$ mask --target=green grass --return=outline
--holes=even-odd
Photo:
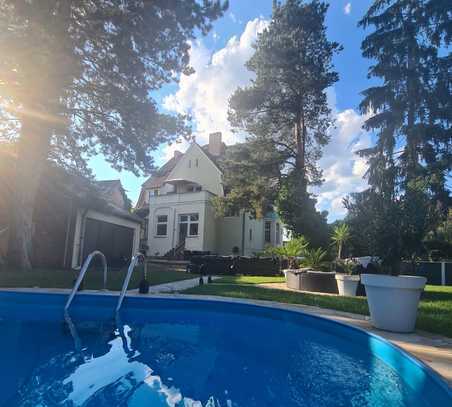
[[[255,285],[262,282],[270,282],[267,277],[229,277],[219,280],[214,284],[200,286],[183,291],[187,294],[214,295],[228,297],[274,301],[283,303],[308,305],[365,315],[369,314],[366,298],[360,297],[347,297],[320,295],[260,287]],[[426,331],[452,337],[452,287],[427,286],[420,303],[417,324],[417,328]]]
[[[36,269],[29,272],[22,272],[15,270],[4,270],[0,271],[0,287],[6,288],[29,287],[52,288],[72,288],[78,272],[71,270],[58,270]],[[197,275],[185,273],[183,270],[176,270],[166,269],[160,266],[150,265],[148,268],[148,279],[151,285],[154,285],[193,278]],[[84,289],[99,289],[103,288],[103,274],[101,269],[89,269],[86,274],[83,285]],[[125,268],[120,270],[116,269],[108,269],[108,275],[107,288],[110,290],[120,290],[122,286],[127,270]],[[129,287],[130,289],[137,288],[142,276],[142,271],[138,266],[132,275]]]

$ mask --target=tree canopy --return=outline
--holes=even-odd
[[[87,0],[68,1],[4,0],[0,2],[0,55],[0,112],[4,121],[15,121],[20,128],[24,119],[39,120],[41,127],[45,126],[44,144],[49,137],[51,153],[67,164],[78,162],[89,153],[102,153],[115,169],[125,169],[135,172],[152,169],[153,161],[149,153],[165,140],[189,134],[183,118],[160,113],[151,92],[176,79],[179,73],[190,73],[188,40],[194,38],[196,32],[207,33],[211,27],[211,21],[221,16],[228,2],[214,1],[199,3],[195,0],[157,1],[129,0],[125,1]]]
[[[91,154],[101,153],[116,170],[126,169],[136,174],[154,169],[150,153],[164,142],[191,133],[183,117],[160,113],[152,93],[171,81],[177,80],[180,73],[190,74],[189,57],[190,41],[198,32],[205,34],[210,30],[212,21],[221,16],[228,6],[227,1],[165,0],[146,1],[142,0],[0,0],[0,7],[0,118],[2,122],[2,138],[18,138],[18,153],[17,180],[10,229],[9,260],[24,269],[31,269],[30,261],[33,207],[40,176],[46,159],[51,159],[77,171],[86,171],[85,158]]]
[[[362,43],[363,55],[375,61],[369,70],[369,77],[381,78],[382,83],[364,90],[360,107],[363,112],[373,112],[365,124],[365,129],[376,131],[377,141],[375,146],[360,153],[369,159],[369,181],[373,188],[390,195],[405,191],[408,183],[418,177],[425,179],[436,200],[447,210],[448,192],[446,188],[446,178],[452,166],[452,153],[451,149],[452,133],[451,123],[452,117],[452,83],[450,77],[452,66],[451,53],[446,49],[450,44],[452,29],[450,22],[450,4],[441,0],[376,0],[359,23],[363,28],[373,27],[374,31],[367,36]]]
[[[377,138],[376,145],[359,153],[368,159],[369,167],[367,175],[370,187],[367,191],[352,195],[344,202],[348,210],[347,220],[352,230],[353,244],[359,249],[380,257],[390,266],[394,267],[401,258],[413,259],[426,251],[422,241],[445,217],[451,204],[447,180],[452,166],[451,141],[452,84],[450,76],[452,58],[449,50],[452,28],[450,24],[450,4],[441,0],[375,0],[359,24],[364,28],[373,28],[362,43],[363,56],[373,59],[368,76],[380,79],[381,83],[364,90],[361,111],[371,114],[364,126],[366,130],[374,131]]]
[[[229,105],[229,119],[233,129],[247,132],[249,146],[241,148],[250,150],[258,159],[244,162],[238,154],[233,165],[248,176],[231,183],[230,193],[226,201],[243,204],[247,210],[251,206],[254,213],[256,204],[269,205],[277,204],[283,220],[294,232],[311,238],[326,220],[315,209],[315,200],[307,191],[308,184],[321,184],[321,172],[316,164],[321,155],[321,147],[329,141],[328,131],[332,125],[331,111],[328,104],[326,90],[338,80],[338,74],[333,70],[332,57],[342,48],[335,42],[329,41],[326,34],[325,17],[328,7],[326,3],[315,0],[308,2],[297,0],[288,0],[282,4],[275,2],[270,24],[259,36],[254,46],[255,52],[246,65],[255,77],[248,86],[237,89],[231,97]]]

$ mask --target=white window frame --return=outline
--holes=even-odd
[[[199,213],[190,213],[186,214],[180,214],[179,217],[179,230],[181,224],[187,224],[187,237],[198,237],[199,235]],[[192,224],[196,224],[198,225],[197,234],[195,235],[190,233],[191,225]],[[188,220],[184,221],[183,222],[182,217],[186,215],[187,219]],[[196,215],[197,219],[198,220],[192,220],[191,217]]]
[[[155,229],[155,237],[167,237],[168,235],[168,215],[166,214],[156,214],[155,221],[156,226]],[[166,233],[164,234],[160,234],[158,233],[158,229],[159,225],[165,225],[166,227]],[[166,219],[165,221],[159,220],[159,217],[165,217]]]

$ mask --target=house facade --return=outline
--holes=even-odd
[[[185,250],[193,252],[207,252],[230,256],[234,247],[238,248],[241,255],[249,256],[261,251],[268,245],[282,245],[283,227],[276,214],[272,212],[260,219],[255,219],[244,212],[231,216],[217,217],[210,199],[216,196],[224,196],[223,174],[218,163],[225,153],[226,147],[221,138],[221,133],[212,133],[209,138],[209,144],[201,147],[194,141],[185,153],[176,151],[173,157],[152,177],[143,184],[136,211],[146,218],[142,236],[142,243],[146,248],[147,256],[164,256],[175,250]]]

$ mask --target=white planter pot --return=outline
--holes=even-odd
[[[357,287],[360,280],[360,275],[350,275],[338,273],[335,276],[337,284],[339,295],[344,296],[356,296]]]
[[[414,330],[417,316],[417,312],[420,295],[424,288],[427,280],[423,277],[409,276],[393,276],[369,274],[361,274],[361,281],[365,285],[372,325],[377,328],[397,332],[411,332]]]

